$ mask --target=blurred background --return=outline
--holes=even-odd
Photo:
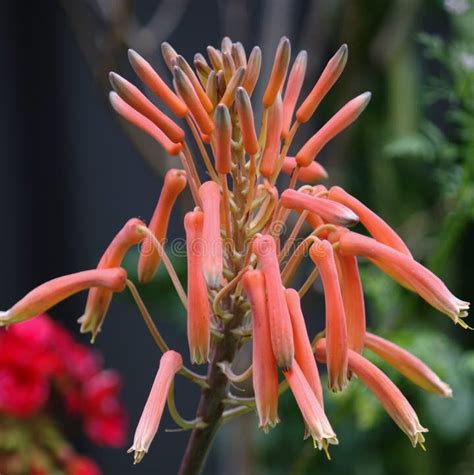
[[[474,232],[474,5],[472,0],[201,0],[44,0],[40,2],[0,2],[0,16],[0,308],[7,308],[34,286],[56,276],[94,267],[108,243],[129,217],[149,219],[159,196],[164,171],[175,164],[149,138],[119,122],[108,103],[108,72],[113,69],[138,84],[125,57],[130,46],[147,58],[163,76],[169,77],[160,53],[160,42],[167,41],[188,60],[226,35],[250,48],[260,44],[264,60],[258,98],[280,36],[289,36],[294,54],[302,48],[308,50],[309,62],[303,94],[309,91],[327,61],[343,42],[349,45],[349,60],[345,71],[310,123],[299,132],[293,152],[348,99],[366,90],[372,91],[372,101],[357,123],[330,144],[320,157],[330,174],[329,184],[341,184],[391,223],[407,242],[415,257],[441,276],[456,295],[466,300],[473,300]],[[281,424],[267,436],[257,432],[254,414],[231,423],[222,430],[206,468],[206,475],[341,473],[373,475],[399,473],[468,475],[474,473],[474,335],[460,328],[369,266],[362,268],[371,330],[397,341],[430,364],[453,387],[454,399],[445,401],[417,389],[383,366],[416,408],[422,424],[429,428],[426,454],[414,448],[364,388],[358,383],[339,396],[328,396],[328,412],[341,444],[331,450],[332,462],[302,439],[303,423],[290,396],[282,398]],[[106,366],[118,369],[123,377],[123,398],[128,412],[130,441],[157,368],[160,355],[135,308],[126,297],[116,298],[94,347],[104,355]],[[150,454],[136,468],[124,449],[97,448],[73,431],[75,446],[98,462],[104,473],[137,474],[176,473],[189,434],[164,432],[174,426],[166,414]],[[163,271],[143,295],[171,347],[185,350],[184,317]],[[75,319],[82,314],[84,294],[55,308],[51,315],[78,334]],[[191,419],[198,396],[181,381],[177,388],[177,404],[183,414]],[[312,321],[323,318],[319,289],[305,297],[306,317]],[[182,236],[182,214],[189,204],[188,197],[174,217],[169,238]]]

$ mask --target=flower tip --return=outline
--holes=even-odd
[[[8,323],[9,315],[9,311],[0,311],[0,327],[6,326]]]
[[[134,460],[133,464],[135,465],[141,462],[146,454],[147,454],[147,451],[142,449],[136,449],[132,446],[131,448],[127,450],[127,453],[131,453],[134,452]]]

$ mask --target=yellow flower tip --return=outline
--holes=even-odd
[[[142,449],[135,449],[133,446],[129,449],[128,449],[127,453],[134,453],[134,460],[133,464],[135,465],[141,462],[146,454],[147,454],[147,451]]]
[[[416,448],[418,444],[423,451],[426,451],[426,448],[424,444],[425,442],[425,438],[423,434],[429,432],[429,430],[428,429],[423,427],[418,423],[415,429],[415,432],[411,434],[407,434],[411,442],[413,447]]]

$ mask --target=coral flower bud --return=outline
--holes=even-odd
[[[218,85],[217,76],[214,70],[211,70],[211,71],[207,79],[206,88],[206,93],[209,98],[213,104],[213,107],[217,105],[219,101],[218,92]]]
[[[236,69],[235,64],[231,55],[230,52],[225,52],[223,53],[223,57],[224,75],[227,83],[228,83],[234,74]]]
[[[273,103],[268,110],[268,119],[265,144],[260,164],[260,171],[262,175],[268,178],[272,176],[275,171],[280,149],[281,134],[283,123],[283,105],[281,99],[281,95],[277,93],[277,96]]]
[[[246,71],[242,85],[247,92],[249,96],[251,96],[258,80],[260,74],[262,57],[261,49],[256,45],[252,50],[249,58],[247,66]]]
[[[159,97],[176,116],[182,118],[186,116],[188,109],[184,103],[170,88],[161,78],[149,63],[135,51],[130,49],[128,52],[129,61],[135,72],[141,80],[155,95]]]
[[[357,258],[353,256],[344,256],[337,252],[336,257],[337,266],[339,273],[339,278],[344,306],[345,312],[347,329],[348,347],[356,352],[361,353],[364,347],[366,328],[366,321],[364,297],[362,285],[359,273]]]
[[[236,104],[239,120],[240,129],[245,150],[249,155],[255,155],[259,149],[258,138],[255,129],[253,111],[249,96],[244,87],[238,87],[236,94]]]
[[[243,47],[242,43],[238,42],[237,42],[232,45],[232,49],[231,51],[232,57],[237,68],[240,67],[246,67],[247,65],[247,59],[244,47]]]
[[[112,268],[110,269],[97,269],[80,272],[59,277],[42,284],[31,291],[8,310],[6,311],[0,311],[0,326],[21,322],[44,313],[60,302],[77,293],[89,288],[95,288],[100,287],[112,292],[120,292],[124,290],[127,277],[126,271],[121,268]]]
[[[329,141],[355,121],[366,107],[369,102],[371,97],[371,93],[367,92],[358,96],[350,101],[345,105],[309,139],[296,155],[297,164],[303,167],[308,166],[321,150]]]
[[[116,73],[112,72],[109,75],[112,86],[122,99],[144,116],[153,122],[159,129],[163,131],[170,140],[176,143],[182,142],[185,135],[183,129],[176,124],[145,97],[138,89],[138,88]]]
[[[221,49],[223,53],[230,53],[232,48],[232,41],[230,37],[226,36],[222,39],[221,44]]]
[[[402,285],[417,293],[426,301],[441,312],[449,316],[455,323],[460,325],[464,328],[468,328],[467,324],[461,319],[468,315],[469,302],[463,301],[455,297],[437,276],[416,261],[404,254],[371,238],[352,232],[346,232],[341,235],[339,241],[339,249],[342,255],[359,255],[367,257],[376,265]]]
[[[265,290],[265,282],[263,274],[260,270],[253,270],[245,272],[242,282],[251,306],[253,334],[252,355],[253,367],[252,372],[253,384],[260,427],[267,433],[269,426],[273,427],[279,422],[278,415],[278,376],[277,367],[271,344],[271,337]]]
[[[150,446],[158,430],[164,408],[172,382],[176,374],[181,370],[183,363],[181,355],[175,351],[169,350],[162,355],[157,373],[134,435],[134,442],[128,453],[134,452],[134,464],[139,463],[148,452]]]
[[[210,114],[213,110],[213,105],[207,95],[193,70],[185,59],[179,54],[176,59],[176,64],[184,73],[188,78],[192,85],[199,99],[205,110]]]
[[[200,54],[196,54],[194,58],[194,65],[200,81],[202,86],[204,87],[207,83],[208,78],[212,70],[211,69],[207,63],[204,57]]]
[[[303,123],[307,122],[313,114],[322,100],[330,90],[341,74],[347,62],[348,50],[347,45],[344,43],[330,60],[310,93],[298,109],[296,115],[297,122]]]
[[[322,165],[315,161],[312,161],[310,165],[299,169],[298,179],[303,182],[312,184],[314,183],[328,178],[328,173]],[[287,156],[284,160],[281,171],[287,175],[291,176],[296,166],[296,161],[294,157]]]
[[[221,281],[223,269],[223,245],[221,236],[220,215],[220,206],[221,198],[219,185],[213,181],[207,181],[200,186],[199,191],[199,196],[202,202],[203,214],[203,220],[202,241],[204,254],[202,257],[202,272],[209,287],[214,289],[219,287]]]
[[[208,360],[210,337],[210,310],[207,287],[202,273],[203,249],[202,243],[203,213],[200,211],[189,212],[185,215],[184,224],[186,235],[188,294],[187,334],[190,353],[190,358],[193,363],[202,364]]]
[[[275,171],[280,149],[282,125],[283,125],[283,110],[281,96],[279,93],[268,110],[268,117],[266,139],[260,162],[260,172],[264,177],[269,178],[273,175]]]
[[[219,104],[216,109],[214,122],[215,124],[214,134],[215,138],[215,146],[214,150],[216,171],[221,174],[230,173],[232,168],[231,146],[232,130],[232,126],[230,114],[228,109],[224,104]]]
[[[288,38],[284,37],[279,42],[275,56],[272,69],[266,90],[265,91],[262,101],[264,107],[267,108],[273,104],[284,83],[286,76],[291,54],[291,47]]]
[[[324,407],[322,388],[318,370],[311,345],[308,335],[304,318],[301,308],[301,304],[299,295],[297,291],[293,289],[285,289],[285,295],[292,323],[295,351],[295,359],[313,392],[317,398],[320,405]]]
[[[241,85],[245,75],[245,68],[239,67],[234,74],[230,80],[220,101],[220,103],[225,105],[230,108],[234,101],[237,88]]]
[[[414,448],[418,443],[424,449],[423,444],[425,440],[423,434],[424,432],[428,432],[427,428],[422,427],[414,410],[405,397],[394,383],[377,367],[362,356],[349,349],[349,367],[375,395],[390,416],[399,427],[409,438]],[[326,350],[328,351],[325,339],[318,340],[316,351],[316,355],[318,359],[324,361],[327,356]]]
[[[313,196],[303,192],[290,189],[286,189],[281,196],[281,203],[285,208],[297,210],[304,209],[317,214],[326,222],[343,226],[351,226],[357,224],[358,218],[355,213],[345,206],[330,200]]]
[[[128,221],[110,243],[100,260],[97,267],[99,269],[111,268],[120,266],[126,254],[130,248],[143,240],[145,236],[141,228],[145,226],[141,220],[134,218]],[[81,325],[80,333],[92,332],[92,341],[94,341],[98,332],[100,331],[102,324],[112,299],[113,293],[107,289],[91,288],[88,296],[84,313],[78,320]]]
[[[303,50],[299,52],[294,62],[290,72],[283,100],[283,133],[286,135],[289,131],[293,114],[304,80],[307,64],[307,52]]]
[[[452,397],[452,389],[444,382],[423,362],[418,358],[406,350],[387,340],[371,333],[366,332],[365,344],[368,349],[377,355],[414,383],[426,390],[437,394],[443,397]]]
[[[355,212],[359,217],[360,221],[364,226],[376,240],[396,250],[405,254],[410,257],[412,256],[408,248],[400,237],[385,221],[354,197],[338,186],[334,186],[329,191],[328,198],[338,202],[346,206]]]
[[[205,134],[210,134],[213,130],[214,126],[199,98],[191,82],[182,70],[176,66],[173,70],[176,88],[180,96],[186,104],[200,129]]]
[[[329,459],[328,444],[338,444],[337,438],[317,398],[314,394],[297,362],[295,360],[291,369],[284,372],[286,378],[306,424],[307,438],[310,434],[313,439],[314,446],[320,450],[324,450]]]
[[[115,92],[110,92],[109,97],[112,106],[118,114],[127,121],[145,132],[158,142],[165,150],[169,155],[177,155],[182,149],[182,144],[178,144],[171,141],[165,133],[150,120],[138,112],[128,104]]]
[[[208,46],[207,49],[208,56],[211,63],[215,71],[223,70],[223,60],[222,53],[218,50],[212,46]]]
[[[347,364],[348,344],[347,337],[346,320],[342,296],[337,271],[332,245],[327,241],[317,241],[310,249],[310,257],[317,266],[321,276],[325,296],[326,318],[327,362],[329,388],[333,391],[341,391],[347,384]]]
[[[262,271],[264,275],[271,335],[272,347],[278,366],[283,369],[289,369],[293,363],[294,353],[294,346],[291,319],[287,305],[280,273],[275,241],[273,237],[269,235],[257,236],[253,242],[253,252],[257,255]]]
[[[163,245],[166,237],[170,216],[175,202],[180,193],[183,191],[187,183],[186,174],[184,170],[170,169],[165,176],[163,187],[154,212],[150,221],[148,228],[155,236],[159,242]],[[140,283],[145,284],[150,282],[153,278],[157,270],[160,263],[160,256],[148,237],[144,239],[141,249],[141,252],[138,263],[138,276]]]
[[[175,49],[167,42],[162,42],[161,45],[161,50],[162,56],[169,70],[172,72],[174,67],[176,64],[176,60],[178,55]]]

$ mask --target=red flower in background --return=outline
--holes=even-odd
[[[80,456],[76,456],[66,465],[66,471],[67,475],[101,475],[101,471],[94,461],[86,457]]]
[[[52,395],[57,394],[70,414],[81,418],[85,434],[95,444],[117,447],[124,444],[126,432],[124,407],[118,398],[121,384],[119,375],[114,371],[102,369],[102,363],[99,357],[86,346],[75,342],[67,330],[46,315],[42,315],[34,319],[13,326],[8,330],[0,330],[0,414],[21,418],[31,417],[46,409]],[[56,407],[51,408],[56,411]]]

